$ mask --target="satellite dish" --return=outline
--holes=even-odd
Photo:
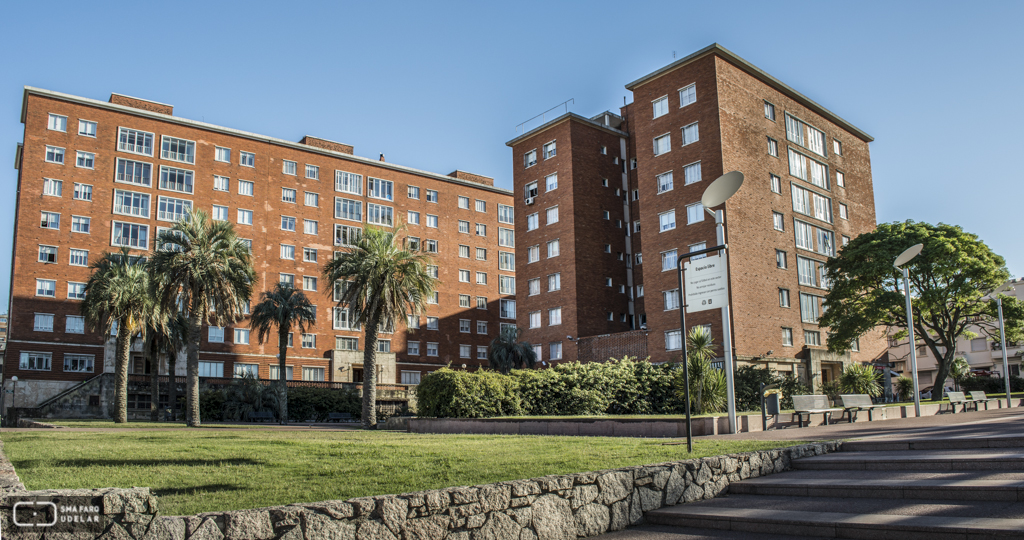
[[[738,171],[732,171],[721,176],[713,182],[705,191],[702,197],[702,203],[705,208],[711,208],[721,205],[738,191],[742,185],[744,178],[743,174]]]
[[[897,257],[894,263],[894,267],[899,268],[917,256],[923,250],[923,244],[919,243],[907,249]]]

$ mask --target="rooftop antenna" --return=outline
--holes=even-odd
[[[676,51],[673,51],[673,59],[676,59]]]

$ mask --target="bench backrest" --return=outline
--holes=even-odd
[[[826,409],[831,407],[828,396],[820,395],[804,395],[800,396],[794,395],[793,398],[795,412],[819,409]]]
[[[985,392],[983,391],[970,391],[971,399],[976,400],[986,400],[988,399]]]
[[[950,391],[945,393],[951,403],[958,403],[966,401],[965,394],[961,392]]]
[[[861,407],[869,407],[873,405],[872,401],[869,395],[865,394],[858,394],[854,395],[839,395],[844,408]]]

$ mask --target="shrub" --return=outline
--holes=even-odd
[[[223,420],[224,407],[225,401],[225,394],[223,390],[207,388],[200,388],[199,403],[200,401],[200,416],[202,420],[217,421]],[[179,400],[185,400],[182,395]]]
[[[518,382],[516,378],[485,370],[470,372],[453,370],[446,367],[425,375],[416,389],[419,413],[423,416],[446,418],[474,418],[522,415],[523,411],[518,390]]]
[[[791,373],[788,373],[779,377],[779,387],[782,392],[782,398],[780,402],[780,406],[783,410],[794,409],[792,395],[807,395],[812,393],[811,388]]]
[[[839,381],[833,380],[821,384],[820,387],[821,394],[827,396],[833,403],[838,402],[840,394],[843,394],[842,389]]]
[[[909,377],[902,376],[897,379],[895,390],[899,400],[903,401],[907,401],[912,399],[914,391],[913,384],[913,380]]]
[[[771,385],[779,380],[772,370],[751,365],[744,365],[736,369],[734,377],[734,386],[737,411],[755,411],[760,410],[760,384]]]
[[[309,387],[289,387],[288,392],[288,412],[289,420],[294,422],[317,421],[326,421],[330,413],[348,413],[357,419],[361,417],[361,401],[357,390],[350,390]]]
[[[250,413],[257,412],[272,412],[275,417],[279,417],[279,404],[278,395],[275,389],[262,383],[247,373],[243,378],[234,380],[222,393],[224,397],[223,410],[223,416],[225,420],[247,420]]]
[[[1001,394],[1005,393],[1005,383],[1003,378],[976,376],[965,378],[961,385],[962,389],[967,392],[972,391],[983,391],[987,394]],[[1020,392],[1024,391],[1024,378],[1010,375],[1010,380],[1011,392]]]
[[[850,364],[844,369],[839,379],[839,385],[843,393],[848,394],[866,394],[872,397],[876,397],[882,394],[883,389],[880,383],[881,374],[872,365],[866,364]]]

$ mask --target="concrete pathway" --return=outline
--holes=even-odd
[[[793,461],[794,471],[732,483],[727,496],[650,511],[644,516],[645,525],[601,536],[601,540],[701,540],[722,539],[780,540],[798,538],[842,538],[910,540],[1024,538],[1024,409],[958,414],[954,425],[934,426],[923,417],[901,429],[886,421],[864,433],[866,426],[857,424],[788,430],[779,439],[793,440],[798,431],[815,430],[814,438],[844,438],[844,434],[857,433],[864,438],[845,443],[841,452]],[[716,437],[721,438],[760,438],[758,433]]]

